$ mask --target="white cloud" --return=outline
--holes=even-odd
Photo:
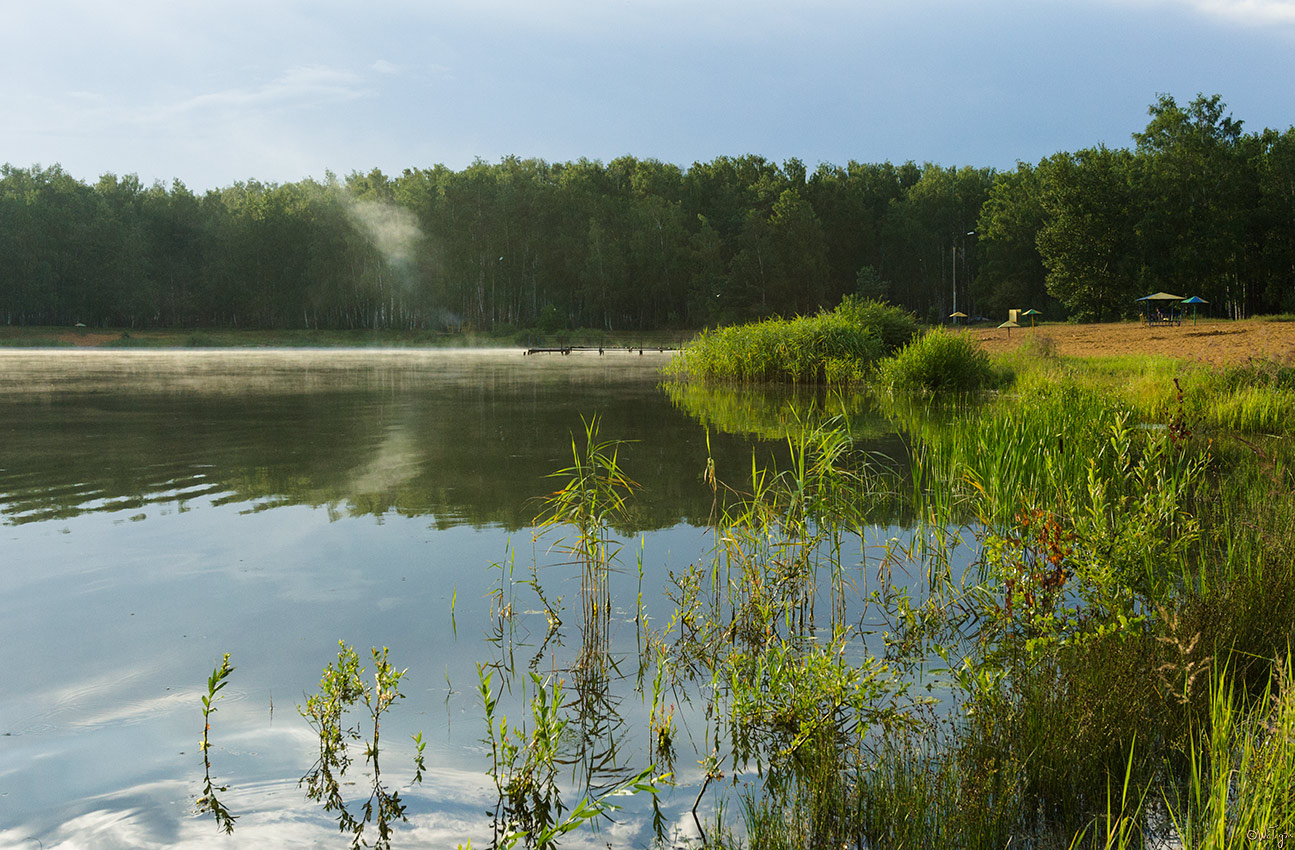
[[[1281,24],[1295,24],[1295,3],[1290,0],[1190,0],[1191,4],[1203,12],[1225,18],[1242,24],[1258,26]]]
[[[361,85],[361,78],[354,72],[317,65],[289,69],[277,78],[267,83],[198,95],[175,105],[166,111],[184,112],[214,108],[309,107],[358,99],[373,93]]]
[[[374,71],[380,74],[392,76],[398,75],[402,73],[401,69],[396,65],[385,60],[376,60],[371,67]]]
[[[1141,5],[1186,7],[1199,13],[1240,25],[1256,27],[1290,25],[1295,23],[1295,0],[1152,0]],[[1119,3],[1107,3],[1112,6],[1118,8]]]

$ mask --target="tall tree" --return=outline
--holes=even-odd
[[[1057,154],[1040,163],[1039,172],[1046,220],[1037,237],[1038,250],[1047,268],[1047,290],[1075,315],[1084,320],[1107,320],[1131,314],[1136,307],[1132,297],[1140,272],[1135,228],[1142,218],[1136,204],[1133,187],[1134,157],[1128,150],[1114,150],[1101,146],[1069,154]]]
[[[1171,96],[1162,93],[1149,108],[1151,119],[1144,131],[1134,134],[1140,162],[1138,194],[1143,200],[1145,214],[1138,227],[1145,271],[1143,285],[1149,289],[1165,289],[1199,295],[1216,304],[1226,304],[1230,313],[1239,317],[1250,311],[1250,282],[1242,275],[1247,213],[1258,200],[1253,171],[1244,163],[1242,124],[1228,115],[1220,97],[1199,95],[1185,108],[1179,106]]]
[[[1051,318],[1061,318],[1060,304],[1047,292],[1046,273],[1037,245],[1037,237],[1046,220],[1040,176],[1034,166],[1019,162],[1015,170],[998,173],[980,212],[977,229],[985,258],[977,280],[981,303],[989,315],[1006,315],[1007,309],[1027,307],[1042,308]]]

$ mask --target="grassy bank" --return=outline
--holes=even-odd
[[[896,307],[847,297],[834,311],[788,319],[772,318],[767,320],[705,331],[689,343],[671,366],[671,374],[677,378],[714,383],[748,383],[777,382],[842,385],[864,381],[878,361],[899,349],[917,333],[917,323],[911,315]]]
[[[700,759],[709,776],[757,777],[733,788],[741,803],[704,827],[708,847],[1234,847],[1254,836],[1295,832],[1295,699],[1288,656],[1295,628],[1295,453],[1267,427],[1284,433],[1290,375],[1283,367],[1259,363],[1216,370],[1167,360],[1070,361],[1046,351],[1027,351],[989,365],[1005,382],[991,395],[940,395],[875,384],[872,399],[909,442],[908,476],[855,449],[847,430],[829,421],[787,429],[791,463],[732,483],[740,501],[714,519],[714,552],[675,577],[670,622],[646,642],[656,693],[690,694],[713,720],[692,754],[675,754],[679,734],[654,703],[654,760]],[[868,518],[879,501],[902,502],[916,525],[882,543],[867,537]],[[864,546],[865,563],[849,561],[850,539]]]
[[[1211,369],[1169,361],[1066,361],[1044,353],[1025,353],[1001,364],[1016,380],[993,398],[944,400],[883,390],[877,401],[912,441],[912,480],[901,494],[926,521],[914,537],[925,542],[925,589],[891,587],[879,597],[891,636],[886,659],[891,669],[924,671],[926,682],[949,694],[955,710],[937,719],[908,710],[905,723],[884,725],[850,708],[833,714],[829,729],[782,772],[769,770],[761,790],[746,797],[741,834],[714,842],[725,847],[1077,847],[1234,847],[1295,829],[1295,752],[1291,744],[1295,709],[1288,655],[1295,628],[1295,490],[1287,442],[1264,434],[1264,426],[1287,428],[1270,410],[1287,410],[1288,371],[1270,364]],[[973,542],[973,569],[960,575],[941,548],[950,538]],[[836,526],[839,505],[817,515],[818,528]],[[910,543],[898,549],[905,560],[922,548]],[[813,691],[813,679],[786,686]],[[872,737],[851,725],[868,722]]]

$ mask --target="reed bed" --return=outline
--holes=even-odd
[[[756,464],[729,489],[710,462],[703,478],[717,493],[709,553],[672,577],[668,622],[641,639],[639,686],[649,700],[650,747],[634,767],[652,772],[695,758],[705,771],[697,803],[730,776],[741,822],[696,816],[705,847],[1001,848],[1230,847],[1295,830],[1295,710],[1288,648],[1295,637],[1295,479],[1286,442],[1249,430],[1274,420],[1257,413],[1229,420],[1229,399],[1252,393],[1278,407],[1292,389],[1281,369],[1211,370],[1158,361],[1074,363],[1041,349],[988,367],[1014,381],[995,394],[905,392],[898,381],[874,385],[870,403],[902,434],[909,453],[901,464],[859,450],[845,419],[775,407],[759,411],[760,430],[786,435],[788,461],[780,468]],[[551,505],[553,523],[576,529],[574,560],[582,566],[582,642],[572,674],[577,698],[549,702],[578,719],[581,702],[606,706],[607,660],[601,613],[610,604],[600,578],[618,549],[605,530],[629,486],[613,451],[591,428]],[[743,419],[741,392],[731,390],[707,409],[701,385],[684,384],[679,404]],[[881,544],[867,535],[879,504],[914,524]],[[683,734],[666,694],[703,704],[704,728]],[[606,724],[572,736],[587,743],[616,735]]]
[[[916,322],[910,314],[890,305],[847,298],[835,311],[786,319],[774,319],[705,331],[685,347],[669,368],[674,377],[701,381],[745,383],[776,382],[843,385],[866,380],[874,363],[908,341],[916,332]]]

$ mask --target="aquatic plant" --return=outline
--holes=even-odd
[[[576,668],[596,668],[606,660],[607,632],[611,608],[609,573],[621,550],[621,544],[611,536],[611,527],[627,518],[627,497],[638,485],[625,475],[618,463],[620,441],[599,440],[599,421],[596,416],[586,421],[583,450],[574,437],[571,443],[572,465],[549,475],[565,483],[545,499],[543,512],[538,519],[537,536],[569,527],[575,536],[558,538],[553,545],[570,555],[580,570],[582,653]]]
[[[199,814],[209,812],[215,817],[219,827],[227,834],[232,834],[237,819],[216,795],[228,791],[228,785],[217,785],[211,775],[210,750],[210,741],[211,715],[217,710],[215,705],[219,692],[225,688],[228,683],[228,678],[235,668],[229,665],[230,653],[225,653],[220,664],[214,668],[207,682],[207,692],[202,698],[204,729],[199,746],[203,756],[204,770],[203,790],[195,805]]]
[[[990,386],[998,380],[987,355],[971,337],[936,327],[906,345],[893,356],[880,362],[876,371],[876,380],[879,386],[898,391],[921,391],[937,393],[959,393],[974,392]]]
[[[1170,785],[1162,791],[1168,816],[1183,847],[1204,850],[1264,843],[1283,844],[1295,830],[1295,683],[1289,653],[1275,664],[1268,684],[1254,697],[1238,696],[1226,664],[1211,675],[1209,711],[1204,723],[1194,728],[1186,756],[1188,768],[1183,785]]]
[[[919,333],[917,318],[907,310],[880,300],[868,299],[853,295],[846,295],[833,313],[863,328],[875,330],[881,341],[887,354],[893,353],[908,343]]]
[[[479,664],[477,688],[485,716],[491,775],[498,796],[493,815],[493,847],[546,847],[584,824],[598,822],[620,807],[614,798],[644,792],[656,796],[659,785],[670,782],[669,773],[658,775],[653,765],[628,776],[617,744],[625,729],[610,680],[620,675],[608,645],[611,608],[609,577],[623,545],[612,536],[611,527],[626,518],[627,500],[637,485],[619,468],[619,442],[600,440],[598,417],[584,421],[584,440],[571,439],[572,465],[550,475],[562,482],[544,501],[535,537],[559,535],[550,548],[569,557],[565,564],[580,571],[580,646],[574,661],[561,667],[555,656],[552,670],[542,674],[536,670],[547,647],[561,645],[562,597],[554,599],[544,590],[537,564],[522,585],[531,588],[542,605],[547,625],[544,640],[519,686],[526,716],[521,725],[510,723],[499,704],[502,691],[512,689],[515,666],[511,660],[514,593],[511,557],[500,569],[500,585],[490,593],[496,626],[487,639],[498,648],[501,658]],[[568,809],[558,775],[560,768],[571,766],[577,785],[585,793]],[[641,596],[637,619],[641,642],[645,627]]]
[[[769,320],[705,331],[686,346],[667,368],[668,374],[693,380],[746,383],[759,382],[821,383],[833,380],[854,379],[886,352],[877,328],[862,326],[839,314],[821,313],[813,316]]]
[[[404,804],[398,791],[392,791],[383,783],[379,758],[381,717],[398,700],[404,698],[399,684],[406,671],[397,669],[389,662],[387,647],[371,649],[374,668],[372,682],[364,677],[365,668],[359,666],[359,656],[353,648],[340,641],[338,659],[324,668],[318,693],[310,696],[298,710],[317,734],[320,753],[315,763],[300,780],[310,799],[323,804],[325,811],[336,813],[340,832],[351,832],[351,845],[354,850],[368,845],[365,839],[366,828],[371,824],[378,831],[373,843],[374,848],[390,848],[393,822],[406,820]],[[363,742],[364,758],[371,772],[369,794],[357,815],[349,809],[343,794],[346,773],[352,762],[349,741]],[[363,706],[363,713],[372,725],[372,736],[366,740],[359,724],[349,726],[346,713],[358,706]],[[416,748],[414,782],[420,782],[424,771],[423,754],[424,744],[420,733],[413,737]]]
[[[1250,710],[1264,698],[1276,648],[1291,637],[1295,611],[1295,500],[1289,452],[1280,442],[1232,442],[1208,431],[1199,373],[1178,374],[1155,367],[1136,373],[1148,389],[1137,404],[1111,388],[1120,371],[1072,369],[1063,358],[1024,356],[1011,395],[949,400],[895,393],[878,401],[911,446],[909,486],[901,487],[891,468],[856,450],[847,425],[780,411],[790,462],[780,469],[752,462],[748,476],[728,487],[710,458],[702,478],[716,495],[710,553],[672,576],[668,623],[639,641],[641,670],[652,669],[647,748],[652,760],[668,764],[689,737],[706,772],[693,811],[726,771],[745,778],[738,791],[746,836],[736,838],[717,814],[703,830],[706,846],[815,847],[819,846],[1134,847],[1155,843],[1171,830],[1186,847],[1225,845],[1205,838],[1218,822],[1279,826],[1290,806],[1278,795],[1254,818],[1235,802],[1235,788],[1255,788],[1271,777],[1290,787],[1274,738],[1278,714]],[[622,477],[614,448],[586,427],[586,444],[603,458],[595,464],[574,446],[558,527],[579,529],[572,562],[611,564],[618,549],[597,518],[626,491],[616,484],[600,510],[577,510],[600,463],[606,483]],[[615,666],[584,642],[559,719],[603,716],[593,735],[619,735],[605,685]],[[904,502],[917,527],[883,544],[867,570],[849,560],[865,546],[870,504]],[[526,746],[547,721],[521,728],[492,724],[518,748],[503,783],[545,772],[526,763]],[[684,732],[671,697],[701,701],[706,728]],[[871,653],[859,601],[884,631],[884,655]],[[939,711],[913,693],[921,684],[946,700]],[[953,552],[965,545],[974,555],[967,570],[954,569]],[[596,581],[587,585],[596,610],[610,602]],[[1230,721],[1224,697],[1248,708]],[[918,578],[910,586],[890,578],[902,569]],[[1212,678],[1228,668],[1226,689]]]

